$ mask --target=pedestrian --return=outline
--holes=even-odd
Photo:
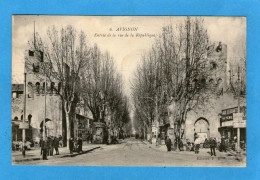
[[[47,156],[50,156],[50,137],[47,137],[47,138],[46,142],[47,140],[46,144],[46,148]]]
[[[225,138],[223,135],[221,138],[220,148],[219,146],[219,151],[222,152],[222,151],[226,152]]]
[[[234,142],[233,146],[235,151],[237,151],[238,148],[237,143],[237,138],[238,137],[234,136],[234,139],[233,144]]]
[[[57,155],[59,155],[59,141],[58,137],[55,137],[54,140],[54,146],[56,154]]]
[[[63,139],[61,135],[59,137],[59,147],[63,147]]]
[[[86,136],[87,144],[89,144],[90,135],[88,131]]]
[[[179,139],[179,150],[182,151],[183,151],[183,143],[181,139]]]
[[[74,144],[72,136],[69,140],[69,146],[70,154],[73,154],[73,148]]]
[[[216,149],[217,142],[216,144],[216,139],[215,138],[211,138],[210,143],[211,156],[214,156],[212,155],[216,156],[215,147]]]
[[[195,146],[194,149],[195,154],[199,154],[200,142],[199,138],[197,136],[194,143]]]
[[[42,155],[43,151],[43,139],[41,138],[39,143],[40,145],[40,152],[41,150],[40,154]]]
[[[93,142],[93,134],[91,132],[89,138],[91,145]]]
[[[82,152],[82,138],[80,136],[78,139],[78,153]]]
[[[49,145],[50,156],[53,156],[54,147],[54,143],[53,138],[51,135],[49,139],[50,140]]]
[[[191,143],[191,147],[190,151],[194,151],[194,143]]]
[[[165,141],[166,147],[167,145],[167,150],[168,152],[171,151],[171,138],[170,140],[169,136],[167,136]]]
[[[46,141],[42,140],[42,159],[44,160],[48,160],[47,157],[48,144],[46,140],[44,140]]]

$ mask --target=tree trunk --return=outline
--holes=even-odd
[[[69,149],[69,140],[71,136],[70,125],[69,117],[69,113],[68,112],[64,112],[66,113],[66,123],[67,127],[66,125],[67,129],[67,144],[66,142],[67,146],[67,149]]]

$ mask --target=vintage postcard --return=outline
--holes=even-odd
[[[12,164],[21,165],[137,166],[236,167],[246,167],[247,142],[246,133],[246,34],[246,17],[188,16],[83,16],[13,15],[12,20],[12,114],[11,118],[12,140]]]

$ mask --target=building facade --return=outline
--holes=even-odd
[[[205,64],[201,64],[201,68],[205,68],[205,69],[210,71],[210,75],[207,77],[200,77],[200,79],[194,79],[194,82],[200,82],[200,84],[204,84],[206,89],[205,93],[209,94],[207,101],[202,105],[193,107],[192,109],[188,111],[185,124],[181,129],[181,138],[185,141],[194,142],[195,135],[203,141],[212,137],[216,138],[219,142],[221,138],[221,132],[219,131],[219,127],[222,127],[220,123],[221,114],[222,110],[239,106],[238,105],[238,101],[234,94],[231,90],[229,84],[229,67],[227,57],[227,45],[220,43],[214,43],[213,52],[209,54],[206,60]],[[174,139],[174,130],[175,126],[174,122],[174,118],[170,113],[169,118],[170,125],[167,129],[167,134],[170,138]],[[240,98],[240,106],[246,107],[246,96]],[[164,127],[169,125],[164,123]]]
[[[43,69],[46,65],[43,59],[43,53],[40,51],[33,50],[35,51],[28,50],[25,54],[26,90],[26,104],[24,102],[24,84],[18,86],[23,86],[18,92],[17,87],[18,85],[12,85],[12,120],[21,120],[24,113],[24,103],[25,104],[25,115],[26,113],[25,121],[29,123],[29,127],[31,128],[31,136],[30,138],[34,141],[38,141],[42,136],[44,120],[45,118],[46,128],[46,136],[58,136],[62,135],[62,120],[63,116],[62,109],[62,102],[60,97],[58,94],[60,87],[58,82],[54,80],[50,81],[49,79],[45,77],[44,71]]]

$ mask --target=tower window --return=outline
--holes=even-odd
[[[31,120],[32,116],[30,113],[28,116],[28,120],[29,126],[31,124]]]
[[[58,85],[58,89],[57,93],[60,93],[61,89],[61,82],[59,82]]]
[[[40,93],[40,83],[38,81],[36,84],[36,92],[39,93]]]
[[[44,95],[45,91],[45,82],[43,82],[42,92]],[[48,83],[46,83],[46,92],[47,94]]]
[[[222,51],[222,45],[220,41],[219,44],[216,49],[217,53],[218,52]]]
[[[39,72],[40,66],[38,62],[34,63],[33,64],[33,71],[35,72]]]
[[[32,98],[33,96],[33,86],[31,82],[28,82],[28,89],[29,93],[28,94],[28,98]]]
[[[54,82],[51,82],[51,93],[53,93],[55,84]]]
[[[213,70],[217,68],[217,64],[215,62],[211,62],[210,65],[210,69]]]
[[[204,78],[202,79],[201,80],[201,88],[205,88],[206,86],[206,79]]]
[[[29,56],[34,56],[34,51],[29,50]]]

